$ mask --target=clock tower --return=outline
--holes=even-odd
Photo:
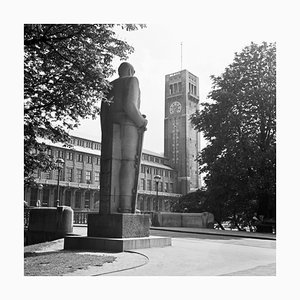
[[[169,158],[169,162],[172,167],[178,171],[178,180],[177,193],[186,194],[200,188],[200,176],[198,173],[198,164],[196,160],[198,152],[200,151],[200,140],[199,133],[193,129],[189,117],[198,109],[199,103],[199,78],[186,70],[182,70],[165,76],[165,109],[164,132],[164,155]]]

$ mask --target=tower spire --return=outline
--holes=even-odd
[[[182,45],[183,43],[181,41],[181,69],[180,69],[182,72]]]

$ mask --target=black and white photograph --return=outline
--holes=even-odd
[[[53,282],[62,297],[83,298],[87,289],[87,297],[96,297],[97,290],[111,286],[104,295],[112,299],[121,297],[140,298],[209,297],[213,299],[232,297],[234,292],[247,299],[284,295],[283,283],[275,285],[296,261],[284,262],[296,249],[295,238],[296,224],[292,226],[295,197],[292,190],[297,187],[296,174],[290,173],[289,168],[295,169],[296,147],[288,144],[297,134],[292,132],[297,109],[285,100],[286,76],[292,55],[297,49],[294,12],[282,3],[267,1],[242,2],[200,1],[143,2],[136,1],[108,3],[104,1],[70,2],[45,2],[29,1],[22,16],[11,29],[16,32],[16,46],[7,61],[18,61],[3,78],[5,82],[16,72],[10,98],[18,99],[5,110],[10,123],[14,106],[18,125],[4,124],[5,134],[16,140],[13,152],[7,147],[4,160],[8,162],[13,154],[16,179],[10,175],[10,193],[5,193],[6,203],[15,202],[5,210],[11,225],[8,235],[17,241],[19,247],[14,252],[18,257],[16,274],[33,299],[55,296],[54,290],[45,295],[44,284]],[[286,25],[279,17],[281,9],[286,12]],[[293,87],[294,75],[290,73],[289,85]],[[280,246],[290,244],[288,252]],[[3,32],[11,28],[2,24]],[[294,45],[288,43],[290,37]]]

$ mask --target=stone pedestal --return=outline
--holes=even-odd
[[[128,238],[145,237],[149,237],[150,231],[150,223],[148,215],[128,214],[109,214],[105,215],[97,214],[88,214],[88,236],[91,237],[114,238]]]
[[[26,244],[32,244],[44,242],[53,240],[64,237],[68,234],[71,234],[73,231],[73,211],[70,207],[64,206],[60,206],[56,208],[52,207],[42,207],[34,208],[30,210],[30,214],[28,230],[26,233]]]
[[[80,236],[76,237],[74,236],[72,237],[65,237],[64,242],[64,250],[79,250],[92,251],[115,252],[121,252],[131,250],[141,249],[145,248],[162,247],[171,246],[171,237],[163,237],[155,236],[135,238],[111,238],[89,237]]]
[[[102,215],[97,213],[95,214],[88,214],[88,236],[78,236],[80,237],[72,236],[66,237],[64,240],[64,250],[71,250],[101,251],[108,252],[120,252],[130,250],[146,248],[171,246],[171,238],[167,237],[149,236],[150,232],[150,221],[148,215],[126,214],[107,214]]]

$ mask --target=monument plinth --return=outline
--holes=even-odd
[[[123,238],[149,237],[150,232],[149,215],[129,214],[109,214],[105,215],[95,214],[88,214],[88,236],[93,237]]]
[[[136,214],[137,193],[143,138],[147,123],[145,116],[140,113],[140,92],[138,79],[133,76],[135,72],[132,66],[128,63],[122,63],[118,69],[119,77],[111,83],[112,88],[107,97],[107,101],[102,101],[100,118],[102,135],[101,152],[100,187],[100,209],[99,214],[88,214],[88,237],[83,238],[69,237],[65,239],[65,249],[86,249],[116,251],[158,246],[167,246],[171,244],[171,238],[149,236],[150,228],[149,215]]]

